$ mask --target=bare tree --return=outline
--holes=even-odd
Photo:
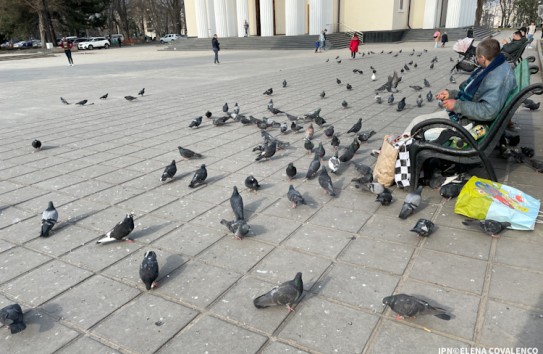
[[[532,21],[535,22],[538,17],[537,13],[538,5],[538,0],[516,0],[515,6],[516,8],[514,20],[519,25],[529,25]]]
[[[502,13],[501,24],[502,27],[509,27],[510,25],[510,21],[512,14],[514,10],[514,6],[515,0],[499,0],[500,8]]]

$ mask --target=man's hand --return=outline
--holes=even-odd
[[[501,44],[502,42],[502,46],[503,45],[508,43],[506,39],[504,39],[506,38],[502,39]]]
[[[447,90],[443,90],[436,94],[436,99],[441,100],[443,101],[448,99],[449,97],[449,92]]]
[[[443,100],[442,104],[443,108],[444,108],[448,111],[450,111],[454,112],[454,108],[456,103],[456,100],[452,99],[445,99],[447,100]]]

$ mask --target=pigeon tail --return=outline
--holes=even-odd
[[[266,294],[260,296],[254,299],[253,303],[256,308],[265,308],[276,305],[276,304],[273,298],[270,293],[266,293]]]
[[[439,313],[441,314],[435,314],[434,316],[439,318],[443,320],[447,320],[447,321],[451,319],[451,316],[449,314],[443,313]]]
[[[50,236],[50,232],[52,229],[55,223],[55,222],[48,220],[46,220],[42,222],[42,224],[40,236],[43,237],[48,237]]]
[[[117,239],[113,237],[109,236],[111,235],[111,232],[109,232],[102,238],[100,239],[95,243],[100,244],[107,243],[115,241],[117,241]]]
[[[405,220],[408,217],[413,214],[414,210],[414,209],[412,205],[408,203],[404,203],[404,204],[401,209],[399,216],[400,218]]]

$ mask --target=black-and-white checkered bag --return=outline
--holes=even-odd
[[[398,142],[393,144],[395,148],[399,150],[398,157],[395,164],[395,182],[399,188],[405,188],[410,186],[411,173],[411,169],[409,153],[409,147],[412,142],[412,138],[406,140]]]

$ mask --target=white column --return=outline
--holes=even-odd
[[[426,29],[432,29],[436,27],[435,19],[436,17],[437,4],[437,0],[426,0],[425,5],[424,11],[424,15],[423,28]]]
[[[305,32],[305,0],[285,0],[285,14],[286,36],[303,35]]]
[[[226,17],[228,33],[228,37],[233,37],[237,36],[237,26],[236,5],[236,0],[225,0],[226,6]]]
[[[209,29],[208,24],[207,11],[206,0],[195,0],[196,21],[197,29],[197,34],[198,38],[209,38]]]
[[[268,36],[274,36],[273,5],[273,0],[260,0],[260,11],[261,33],[261,37]]]
[[[214,11],[215,15],[216,33],[219,38],[223,37],[228,37],[228,30],[226,12],[226,0],[214,0]]]
[[[324,5],[326,0],[310,0],[310,10],[309,33],[311,35],[319,35],[323,30],[326,26],[325,14],[324,13],[325,8]]]
[[[448,1],[447,12],[447,16],[446,20],[445,27],[450,28],[454,28],[458,27],[458,25],[460,18],[460,6],[461,8],[460,0],[450,0]]]
[[[245,34],[245,32],[244,23],[246,19],[249,24],[249,26],[254,25],[254,24],[249,23],[248,4],[248,0],[237,0],[236,4],[237,18],[237,27],[238,37],[243,37]]]
[[[209,37],[212,37],[216,32],[215,18],[214,7],[214,0],[206,0],[207,6],[207,17],[208,21]]]
[[[460,16],[458,27],[473,26],[475,22],[475,14],[477,6],[476,2],[474,1],[462,0],[462,3],[460,11],[461,11]]]

